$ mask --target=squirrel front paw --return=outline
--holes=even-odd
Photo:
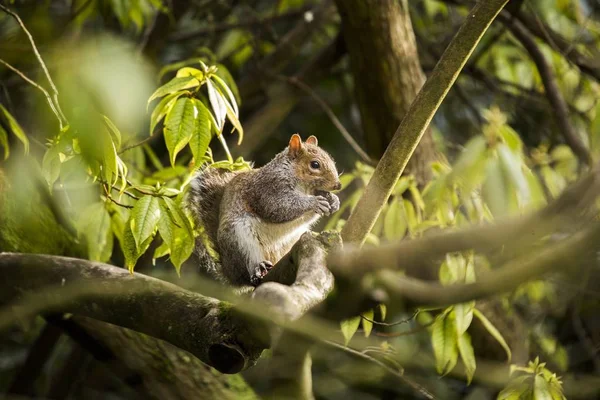
[[[326,216],[330,215],[331,211],[331,208],[329,200],[324,196],[320,195],[316,195],[318,196],[314,196],[314,209],[313,207],[314,212],[320,215]]]
[[[327,194],[326,198],[328,199],[330,207],[330,213],[332,214],[339,210],[340,206],[340,201],[337,195],[333,194],[334,193],[327,192]]]
[[[254,273],[251,277],[250,280],[252,285],[254,286],[258,286],[262,281],[264,277],[273,267],[273,263],[269,261],[263,261],[254,269]]]

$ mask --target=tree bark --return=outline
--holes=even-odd
[[[425,76],[419,61],[415,37],[410,18],[407,1],[383,0],[368,2],[361,0],[336,0],[342,20],[343,32],[350,58],[354,81],[356,99],[360,111],[367,153],[374,159],[379,159],[383,154],[410,105],[425,81]],[[431,176],[429,165],[437,156],[430,128],[425,133],[408,166],[409,172],[414,174],[420,183],[426,182]]]

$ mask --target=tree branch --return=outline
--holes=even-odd
[[[479,2],[472,10],[440,59],[431,76],[426,82],[415,99],[392,139],[354,211],[342,229],[342,237],[345,242],[363,243],[366,237],[371,230],[384,204],[385,204],[436,111],[479,41],[496,16],[508,1],[506,0],[491,0],[483,2]]]

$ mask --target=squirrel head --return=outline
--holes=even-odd
[[[299,134],[293,134],[290,140],[288,148],[288,156],[292,160],[295,170],[296,176],[306,187],[313,194],[317,191],[329,191],[342,189],[335,163],[332,157],[318,146],[318,141],[315,136],[311,136],[303,143]]]

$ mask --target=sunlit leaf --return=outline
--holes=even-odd
[[[140,249],[142,243],[153,236],[156,228],[160,219],[160,211],[158,198],[148,195],[139,198],[131,212],[130,225],[137,248]]]
[[[194,134],[196,129],[196,119],[198,112],[193,100],[186,97],[178,99],[172,109],[167,115],[165,121],[164,137],[167,148],[169,152],[171,164],[174,165],[177,154],[186,146]]]
[[[210,103],[213,110],[214,115],[217,128],[221,133],[226,118],[227,112],[227,108],[221,96],[215,88],[211,81],[207,79],[207,86],[209,98]]]
[[[504,174],[500,161],[496,158],[492,158],[488,162],[486,169],[486,178],[482,189],[483,197],[486,203],[495,217],[503,216],[508,213],[508,201],[509,191],[506,185],[503,174]]]
[[[23,143],[25,154],[28,154],[29,150],[29,141],[25,133],[19,124],[16,120],[1,103],[0,105],[0,110],[9,128],[14,135]]]
[[[504,145],[498,145],[497,149],[500,161],[504,174],[517,190],[517,193],[523,205],[527,204],[530,200],[529,186],[523,171],[521,159],[512,153],[508,147]]]
[[[171,110],[178,98],[187,92],[175,92],[163,98],[154,109],[151,115],[150,126],[150,134],[153,133],[156,126]]]
[[[4,160],[6,160],[9,156],[10,152],[8,140],[8,135],[6,131],[0,123],[0,147],[2,147],[4,151]]]
[[[122,136],[120,131],[116,126],[107,116],[103,116],[104,122],[107,128],[109,134],[116,148],[119,149],[121,145],[122,140]]]
[[[373,321],[374,317],[374,310],[371,309],[363,313],[362,316],[366,318],[361,318],[362,323],[362,327],[364,332],[365,337],[369,337],[371,333],[373,327],[373,323],[370,321]]]
[[[387,308],[385,304],[379,304],[378,307],[381,319],[381,321],[385,321],[387,313]]]
[[[457,334],[459,337],[465,333],[471,324],[473,317],[473,310],[475,305],[474,301],[466,303],[462,303],[454,305],[455,322],[457,330]]]
[[[456,365],[458,358],[457,338],[454,320],[450,314],[443,314],[438,317],[433,325],[431,338],[436,362],[436,368],[438,373],[444,375],[451,371]]]
[[[394,198],[393,200],[387,209],[383,222],[383,231],[385,239],[390,240],[400,239],[406,234],[407,226],[404,205],[401,198]]]
[[[155,99],[178,91],[195,87],[199,86],[200,82],[196,78],[187,76],[189,77],[176,77],[171,80],[156,90],[151,96],[148,101],[148,104]]]
[[[347,345],[356,332],[360,324],[362,318],[359,316],[357,316],[352,318],[342,321],[340,325],[343,336],[345,341],[345,345]]]
[[[473,311],[474,316],[478,318],[482,323],[485,328],[498,342],[503,348],[507,354],[508,362],[510,362],[512,356],[511,351],[508,345],[503,337],[497,329],[480,311],[475,308]]]
[[[211,124],[210,111],[205,107],[203,103],[198,100],[195,100],[195,104],[198,112],[196,119],[196,131],[192,136],[189,143],[191,151],[197,164],[204,156],[209,146],[212,137],[211,130]]]
[[[467,376],[467,383],[470,384],[474,375],[476,367],[476,361],[470,335],[465,332],[459,335],[457,343],[460,356],[464,364]]]

